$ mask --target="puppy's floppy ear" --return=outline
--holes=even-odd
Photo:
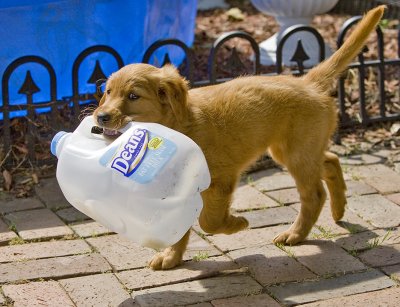
[[[187,101],[188,91],[188,82],[180,75],[175,67],[171,65],[166,65],[160,69],[160,76],[159,87],[158,91],[160,99],[162,104],[168,104],[176,118],[180,123],[186,118],[188,111],[188,105]]]

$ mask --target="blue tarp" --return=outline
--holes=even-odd
[[[32,55],[43,57],[53,66],[57,77],[57,98],[72,96],[72,65],[78,54],[88,47],[95,45],[106,45],[115,49],[121,56],[125,64],[140,62],[146,49],[156,40],[164,38],[178,38],[190,46],[193,42],[197,4],[197,0],[38,0],[0,0],[0,7],[0,77],[11,62],[21,56]],[[20,104],[25,102],[25,96],[17,93],[24,81],[27,70],[31,71],[32,77],[41,91],[33,96],[35,101],[49,101],[49,78],[46,70],[37,64],[28,64],[17,69],[12,75],[9,83],[11,104]],[[117,63],[111,56],[105,53],[99,53],[85,60],[79,72],[79,93],[93,92],[94,88],[86,83],[93,71],[95,59],[100,59],[101,67],[107,76],[117,69]],[[177,65],[182,61],[183,55],[176,47],[172,47],[170,54],[171,60]],[[159,63],[163,62],[163,54],[157,53]],[[0,88],[0,107],[2,104],[2,93]]]

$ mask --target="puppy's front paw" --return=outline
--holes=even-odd
[[[294,245],[304,240],[306,236],[300,234],[290,230],[288,230],[279,234],[273,239],[273,243],[275,244]]]
[[[227,219],[226,223],[222,232],[222,233],[227,234],[232,234],[240,231],[246,229],[249,225],[249,224],[248,220],[244,217],[240,216],[236,216],[230,215]]]
[[[170,248],[168,248],[161,252],[157,253],[151,260],[149,263],[149,267],[154,270],[165,270],[173,268],[179,265],[182,261],[182,254]]]

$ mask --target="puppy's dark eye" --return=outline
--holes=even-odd
[[[129,97],[130,100],[135,100],[139,98],[140,97],[133,93],[130,93],[128,97]]]
[[[107,89],[106,93],[109,95],[111,92],[111,90],[109,89]]]

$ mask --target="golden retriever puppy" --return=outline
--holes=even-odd
[[[205,232],[231,234],[249,227],[246,218],[230,214],[230,202],[241,173],[262,154],[267,150],[276,162],[286,167],[295,180],[301,200],[301,210],[292,226],[274,239],[274,243],[295,244],[305,239],[317,219],[326,198],[326,194],[321,179],[326,182],[330,195],[332,216],[335,221],[340,220],[344,213],[346,201],[345,194],[346,187],[337,155],[327,151],[328,142],[337,127],[337,111],[335,102],[328,93],[335,79],[343,72],[354,57],[359,53],[370,33],[374,31],[384,11],[383,5],[367,13],[340,49],[328,59],[309,71],[304,77],[282,76],[273,77],[259,76],[241,77],[222,84],[188,90],[187,83],[171,65],[159,68],[144,64],[134,64],[126,66],[110,76],[106,85],[106,90],[94,115],[99,125],[103,127],[106,134],[122,127],[129,121],[156,122],[181,132],[195,141],[204,152],[211,174],[211,185],[202,195],[204,205],[199,218],[200,225]],[[154,269],[170,269],[180,264],[189,236],[189,231],[179,242],[154,256],[149,266]]]

